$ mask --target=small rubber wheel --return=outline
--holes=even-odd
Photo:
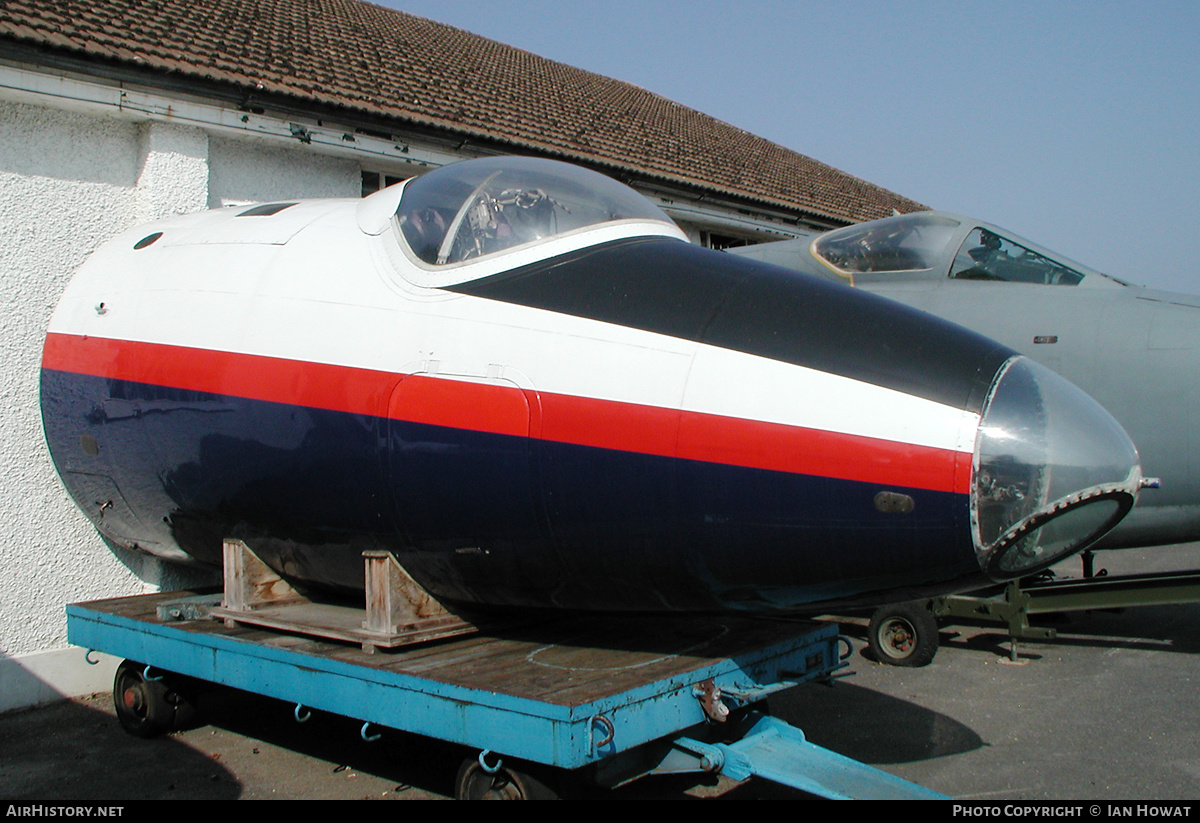
[[[480,764],[477,758],[468,758],[460,765],[455,786],[455,798],[461,800],[531,800],[558,799],[558,794],[545,783],[525,772],[510,767],[502,763],[497,771],[490,773]]]
[[[126,660],[119,665],[115,676],[113,693],[115,710],[121,726],[129,733],[137,737],[150,738],[162,735],[182,727],[193,720],[195,711],[193,702],[185,697],[175,685],[173,676],[164,673],[162,679],[147,680],[144,675],[145,667],[142,663]]]
[[[933,660],[938,648],[938,628],[935,618],[921,602],[909,602],[880,607],[871,617],[869,631],[869,646],[877,661],[890,665],[908,667],[919,667],[927,665]]]

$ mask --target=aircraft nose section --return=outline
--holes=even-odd
[[[1025,357],[1013,357],[1000,371],[985,403],[975,447],[971,509],[978,560],[985,574],[999,582],[1034,573],[1097,541],[1129,512],[1143,483],[1138,450],[1117,421],[1093,399],[1055,373]]]

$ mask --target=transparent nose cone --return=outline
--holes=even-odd
[[[1131,510],[1143,481],[1137,449],[1117,421],[1093,399],[1055,373],[1025,357],[1013,357],[1000,372],[985,404],[976,445],[972,513],[978,559],[984,573],[999,582],[1036,572],[1098,540]]]

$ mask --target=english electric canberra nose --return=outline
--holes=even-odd
[[[102,534],[117,544],[177,560],[220,563],[222,538],[240,538],[279,573],[302,587],[360,591],[363,551],[388,550],[427,591],[447,604],[501,608],[786,613],[914,598],[1026,575],[1098,540],[1131,508],[1142,482],[1136,449],[1108,413],[1064,380],[994,341],[882,298],[777,267],[693,246],[665,215],[636,192],[598,173],[548,160],[500,157],[449,165],[363,199],[283,202],[169,218],[125,233],[98,250],[74,277],[50,323],[42,366],[42,410],[48,445],[68,491]]]

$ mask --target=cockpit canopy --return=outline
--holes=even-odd
[[[1079,285],[1087,278],[1119,282],[1006,233],[1002,230],[945,213],[919,212],[858,224],[823,234],[813,241],[810,248],[812,255],[827,267],[853,281],[856,275],[927,272],[932,276],[961,280],[995,281],[1047,285]],[[875,283],[885,279],[867,278]]]
[[[821,235],[812,243],[812,253],[835,270],[848,274],[856,273],[929,270],[937,266],[960,225],[957,220],[938,214],[922,212],[858,224]]]
[[[609,177],[572,165],[543,159],[519,157],[494,157],[455,163],[407,182],[396,215],[404,239],[415,256],[426,264],[437,266],[461,263],[584,228],[624,220],[661,222],[677,232],[671,219],[641,195]]]

